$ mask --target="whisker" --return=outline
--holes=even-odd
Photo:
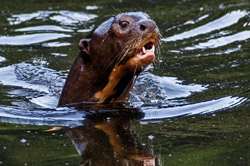
[[[127,43],[126,43],[124,48],[122,50],[118,55],[114,55],[114,59],[113,57],[112,59],[103,71],[104,74],[110,66],[111,65],[116,61],[115,65],[119,64],[117,63],[122,55],[125,54],[126,50],[127,52],[128,47],[129,47]]]
[[[129,48],[131,47],[130,43],[126,43],[124,48],[122,50],[117,56],[117,60],[116,64],[119,64],[122,60],[127,54],[129,52]]]
[[[159,32],[158,38],[157,36],[158,41],[157,52],[156,52],[158,56],[156,58],[157,62],[156,60],[153,64],[154,66],[159,68],[160,67],[161,53],[161,36],[162,36]]]
[[[135,75],[137,70],[138,65],[137,63],[134,71],[134,75]]]
[[[126,45],[123,50],[126,50],[126,52],[122,53],[119,58],[117,62],[117,64],[120,64],[124,59],[126,57],[130,50],[127,48],[131,48],[135,43],[134,41],[136,40],[134,39],[128,43],[126,43]]]

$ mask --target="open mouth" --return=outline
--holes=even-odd
[[[140,69],[142,69],[151,63],[152,63],[155,58],[155,55],[156,47],[154,43],[155,42],[150,41],[144,45],[144,44],[143,42],[141,46],[143,46],[141,49],[139,46],[140,50],[135,54],[134,59],[137,65]]]
[[[148,43],[142,47],[143,48],[139,51],[140,55],[144,56],[145,55],[149,53],[152,54],[153,53],[154,55],[155,49],[155,45],[151,42]]]

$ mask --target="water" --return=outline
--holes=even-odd
[[[0,21],[0,151],[0,165],[77,165],[81,163],[97,165],[140,165],[145,164],[154,165],[250,165],[249,141],[250,135],[248,127],[249,118],[250,78],[250,56],[249,52],[250,32],[250,3],[246,0],[230,2],[226,1],[158,1],[102,1],[47,2],[28,1],[22,2],[0,1],[1,14]],[[96,26],[114,14],[131,10],[147,12],[157,24],[160,29],[162,36],[160,52],[153,65],[149,66],[145,72],[141,74],[132,90],[132,95],[129,102],[116,105],[100,105],[101,112],[89,111],[89,104],[78,106],[81,111],[71,108],[56,108],[59,95],[70,67],[78,53],[77,45],[79,40],[85,36]]]

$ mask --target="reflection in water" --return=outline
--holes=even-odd
[[[85,126],[81,126],[74,128],[68,128],[66,129],[68,137],[71,139],[76,149],[81,156],[83,160],[80,166],[121,166],[125,165],[136,166],[155,166],[160,165],[158,158],[155,157],[149,149],[143,145],[139,137],[133,129],[133,125],[136,120],[134,119],[139,119],[144,115],[139,112],[134,112],[126,111],[128,112],[112,113],[106,114],[102,114],[90,116],[83,122]]]

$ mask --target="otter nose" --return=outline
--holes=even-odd
[[[145,31],[147,27],[145,24],[140,24],[140,29],[141,31]]]
[[[139,23],[139,27],[140,31],[147,31],[156,29],[156,23],[155,25],[154,21],[150,20],[144,20],[140,22]]]

